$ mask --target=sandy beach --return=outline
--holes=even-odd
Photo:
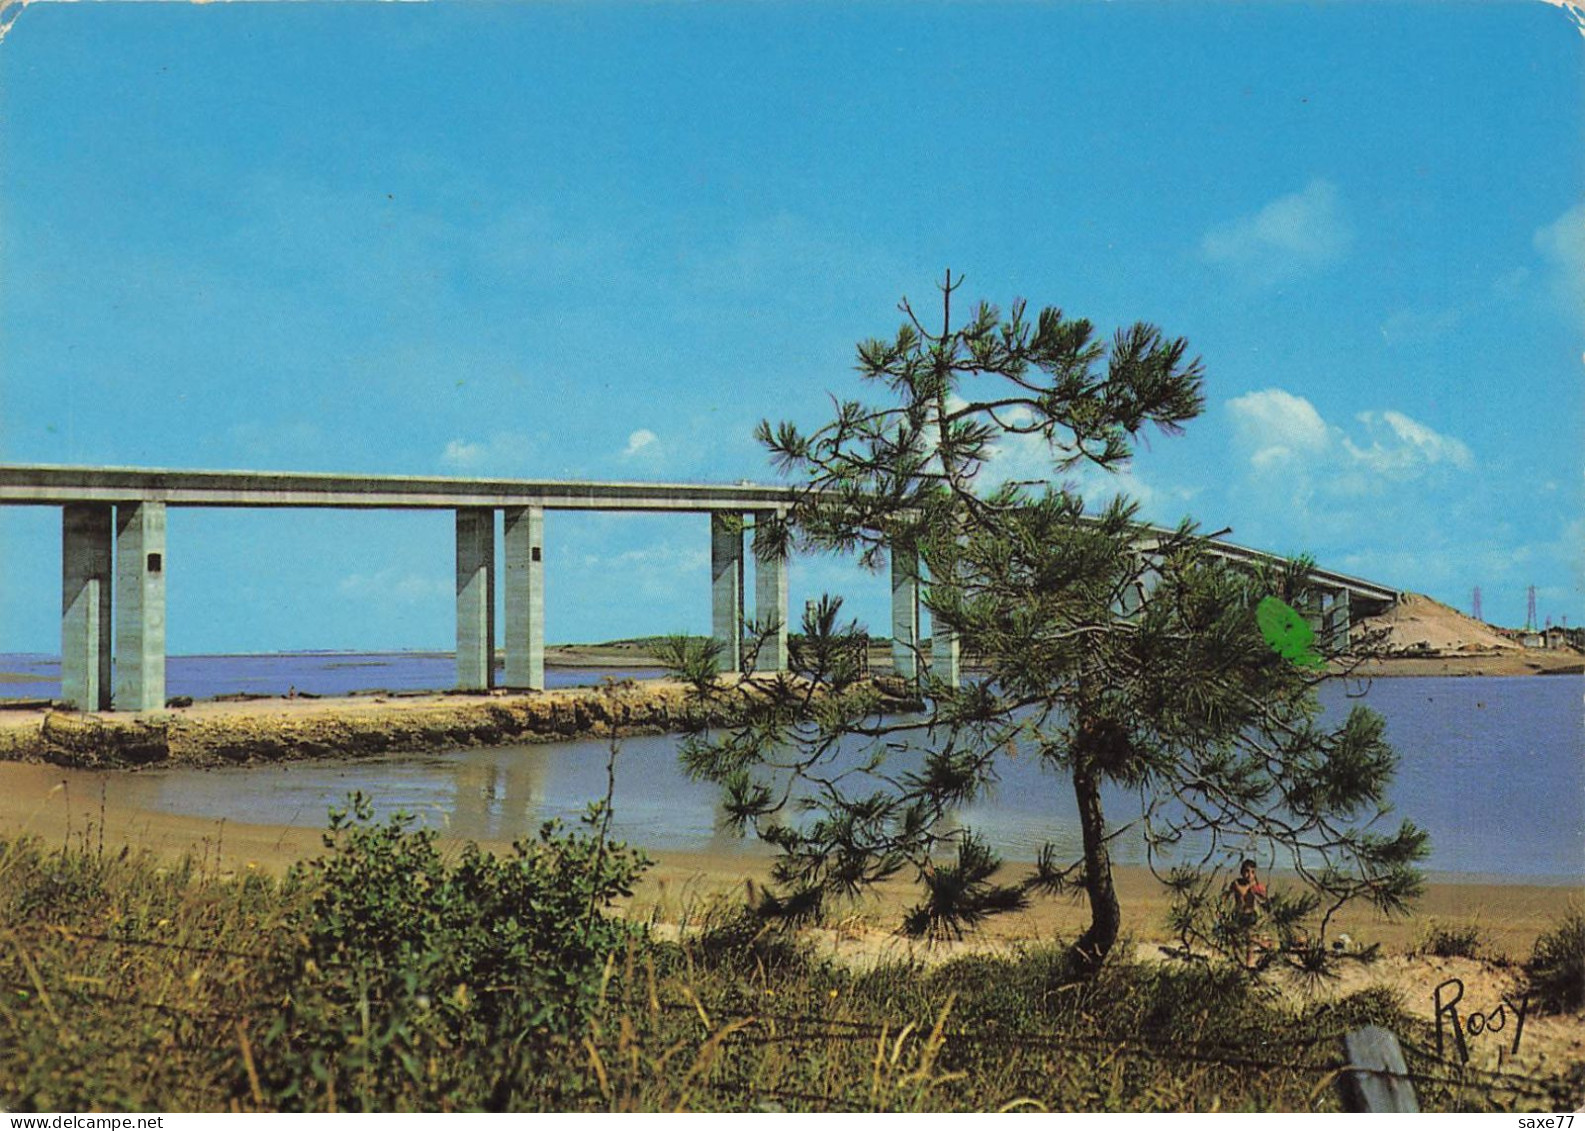
[[[1279,981],[1274,987],[1283,994],[1341,994],[1376,986],[1394,993],[1409,1009],[1431,1016],[1431,994],[1451,977],[1462,981],[1470,1000],[1494,1007],[1503,996],[1517,997],[1519,969],[1539,934],[1553,926],[1571,900],[1585,899],[1585,882],[1572,886],[1433,880],[1409,919],[1388,920],[1366,908],[1346,910],[1333,924],[1361,945],[1381,943],[1383,957],[1370,965],[1345,964],[1338,980],[1315,986]],[[127,771],[93,773],[34,763],[0,762],[0,837],[32,836],[53,845],[70,845],[115,855],[124,849],[173,862],[190,855],[204,873],[226,879],[254,871],[276,874],[323,851],[321,830],[289,825],[259,824],[147,810],[118,800],[115,784]],[[889,960],[936,962],[964,953],[1009,953],[1029,945],[1075,937],[1087,921],[1087,909],[1077,901],[1040,899],[1024,912],[1002,915],[960,943],[932,944],[906,939],[896,932],[902,911],[918,899],[911,885],[899,881],[885,885],[863,902],[831,913],[825,926],[808,932],[816,946],[838,960],[858,967]],[[712,913],[740,902],[748,886],[768,879],[770,856],[748,845],[743,852],[660,852],[624,911],[665,936],[698,925]],[[1143,868],[1119,868],[1115,876],[1123,908],[1125,938],[1142,961],[1165,961],[1167,899],[1159,883]],[[1534,1016],[1526,1022],[1524,1055],[1508,1063],[1565,1064],[1585,1061],[1585,1016]],[[1435,924],[1476,925],[1484,946],[1479,959],[1437,958],[1418,951]],[[1471,1063],[1496,1068],[1506,1055],[1494,1041],[1476,1049]],[[510,851],[509,843],[485,841],[482,846],[497,852]]]
[[[321,832],[315,828],[223,820],[137,808],[117,800],[114,773],[97,775],[41,764],[0,762],[0,835],[34,835],[48,844],[71,844],[118,853],[123,846],[173,860],[189,853],[220,874],[259,869],[275,873],[322,851]],[[1410,920],[1388,920],[1366,909],[1344,912],[1337,925],[1361,941],[1380,941],[1391,949],[1409,946],[1430,920],[1479,924],[1495,951],[1522,958],[1571,897],[1585,897],[1585,880],[1575,887],[1489,882],[1433,882]],[[762,883],[768,878],[769,856],[749,844],[742,853],[661,852],[634,900],[634,913],[669,920],[689,917],[723,896],[737,897],[747,880]],[[1085,922],[1083,905],[1060,900],[1039,900],[1029,911],[997,917],[987,935],[1004,939],[1038,939],[1073,934]],[[1160,887],[1145,868],[1119,868],[1117,877],[1128,929],[1141,939],[1167,941],[1162,922],[1168,904]],[[851,909],[856,922],[892,924],[916,895],[910,885],[900,881],[882,887],[872,900]],[[485,847],[507,852],[509,843],[485,841]]]

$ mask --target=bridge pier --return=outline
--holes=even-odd
[[[917,551],[911,546],[895,541],[890,548],[890,566],[892,593],[891,610],[892,661],[894,673],[903,680],[914,681],[918,676],[920,614],[919,609],[919,590],[920,584]]]
[[[712,636],[721,643],[723,668],[741,672],[745,590],[743,516],[781,513],[796,503],[800,489],[783,487],[455,479],[435,477],[0,465],[0,506],[62,507],[62,699],[86,710],[159,707],[164,693],[165,601],[165,510],[170,507],[283,507],[452,511],[456,522],[457,684],[482,691],[494,685],[495,510],[505,511],[507,683],[531,688],[543,685],[543,511],[548,510],[711,514]],[[1355,616],[1372,616],[1391,607],[1402,594],[1388,586],[1313,568],[1308,585],[1317,597],[1301,610],[1324,643],[1342,648]],[[916,548],[891,546],[893,666],[899,676],[914,682],[921,670],[921,567]],[[781,670],[786,664],[787,562],[772,555],[756,568],[755,619],[779,626],[761,647],[760,669]],[[949,684],[961,676],[959,644],[946,627],[932,623],[931,674]],[[1247,569],[1284,563],[1269,553],[1217,541],[1209,548],[1219,559]],[[1134,615],[1157,578],[1147,569],[1119,602],[1119,615]],[[1143,528],[1137,550],[1148,560],[1173,531]]]
[[[892,596],[891,611],[892,662],[894,673],[904,680],[915,681],[925,674],[922,669],[921,638],[922,625],[920,564],[917,550],[899,541],[890,547]],[[961,661],[960,642],[956,634],[931,614],[931,646],[928,672],[931,676],[954,687],[961,684]]]
[[[469,507],[456,509],[456,653],[457,687],[462,690],[483,691],[493,686],[495,578],[494,509]]]
[[[163,709],[166,702],[166,604],[164,560],[166,555],[166,506],[161,502],[121,503],[116,507],[115,656],[114,706],[118,709],[140,711]]]
[[[773,518],[776,512],[757,512],[754,543],[755,555],[755,595],[756,621],[762,630],[770,630],[761,644],[756,661],[756,671],[774,673],[787,671],[788,667],[788,556],[771,548],[762,523]]]
[[[516,689],[544,690],[544,618],[545,614],[543,548],[544,512],[542,507],[506,508],[504,513],[506,686]]]
[[[725,512],[711,512],[712,637],[722,646],[720,661],[723,672],[736,673],[742,671],[742,633],[744,577],[743,532],[740,514]]]
[[[1324,645],[1328,650],[1345,651],[1350,643],[1351,614],[1351,605],[1350,594],[1347,589],[1340,589],[1331,593],[1322,618],[1322,634]]]
[[[107,710],[111,707],[112,645],[112,508],[109,504],[65,504],[63,511],[61,679],[63,700],[84,711]]]
[[[1161,575],[1152,558],[1146,557],[1144,567],[1138,574],[1133,581],[1124,587],[1117,605],[1118,612],[1126,619],[1132,620],[1140,614],[1146,603],[1160,583]]]
[[[931,633],[931,676],[951,687],[958,687],[961,683],[960,643],[957,634],[943,624],[932,614]]]

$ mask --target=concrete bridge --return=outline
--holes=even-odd
[[[730,671],[739,668],[745,593],[744,517],[783,514],[794,498],[790,488],[749,485],[614,483],[12,465],[0,467],[0,505],[60,506],[62,513],[62,698],[86,710],[151,710],[165,707],[166,512],[168,507],[296,507],[453,510],[456,524],[456,659],[458,688],[483,691],[494,685],[496,584],[504,587],[504,687],[539,690],[544,688],[544,523],[546,510],[685,512],[709,515],[711,550],[712,635],[723,644],[723,663]],[[776,626],[757,657],[758,671],[787,669],[788,586],[786,557],[762,554],[755,551],[754,620]],[[921,634],[918,559],[895,548],[891,556],[893,663],[899,675],[916,676]],[[1322,608],[1314,611],[1327,635],[1345,630],[1352,619],[1386,607],[1399,597],[1394,589],[1318,569],[1311,575],[1325,595]],[[938,631],[931,647],[932,673],[955,683],[960,678],[957,642]],[[1217,541],[1217,553],[1238,562],[1281,561],[1276,556]],[[495,511],[502,511],[504,570],[498,570]]]

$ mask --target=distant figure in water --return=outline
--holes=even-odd
[[[1234,906],[1234,921],[1240,936],[1245,942],[1245,966],[1254,969],[1257,940],[1253,930],[1258,919],[1260,906],[1267,902],[1267,889],[1258,879],[1256,861],[1246,858],[1242,863],[1239,876],[1229,883],[1226,894]]]
[[[287,697],[289,699],[294,699],[298,696],[294,685],[290,685]]]

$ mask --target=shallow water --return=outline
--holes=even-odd
[[[368,653],[314,653],[169,657],[167,661],[167,694],[200,700],[231,694],[286,695],[291,689],[327,697],[374,690],[403,691],[444,690],[457,685],[455,659],[448,653],[420,652]],[[62,693],[59,657],[30,653],[0,653],[0,671],[13,677],[0,682],[0,699],[55,699]],[[546,667],[546,687],[597,686],[602,677],[644,679],[660,676],[659,669]],[[504,683],[504,669],[497,665],[497,680]]]
[[[1580,707],[1585,681],[1577,677],[1443,678],[1378,679],[1368,685],[1327,684],[1321,692],[1329,717],[1340,718],[1353,704],[1352,691],[1387,718],[1387,735],[1402,759],[1391,797],[1399,813],[1431,831],[1433,873],[1533,882],[1578,882],[1585,874],[1585,728]],[[466,750],[441,754],[209,770],[169,769],[117,775],[113,788],[120,801],[149,810],[252,822],[322,827],[329,808],[355,789],[372,796],[380,813],[404,809],[459,837],[504,840],[530,834],[546,819],[577,820],[589,800],[605,795],[607,747],[602,740],[582,740],[555,744]],[[660,851],[763,851],[720,830],[716,788],[688,780],[677,766],[675,735],[625,738],[618,757],[614,828],[618,836]],[[959,815],[1010,859],[1032,859],[1047,840],[1068,854],[1080,844],[1076,812],[1069,786],[1030,758],[1003,759],[999,785]],[[1122,864],[1143,863],[1142,842],[1125,835],[1114,844],[1114,857]],[[1121,823],[1138,799],[1111,789],[1105,799],[1109,819]]]

